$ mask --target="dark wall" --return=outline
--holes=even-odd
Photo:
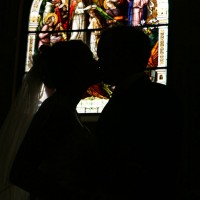
[[[29,12],[32,1],[28,0],[24,1],[25,0],[12,0],[10,1],[5,1],[1,6],[0,12],[1,22],[1,28],[0,35],[1,39],[0,52],[0,62],[1,60],[0,69],[0,125],[1,125],[7,113],[11,103],[15,95],[18,88],[19,88],[24,71],[24,65],[26,53],[26,33],[28,22]]]
[[[170,6],[169,37],[169,57],[168,80],[168,84],[177,91],[183,104],[185,116],[184,131],[185,135],[184,158],[184,180],[185,194],[192,198],[193,194],[196,198],[200,196],[199,190],[200,186],[200,104],[200,77],[200,50],[199,27],[200,23],[199,16],[200,1],[196,0],[169,0]],[[0,55],[1,60],[0,69],[0,126],[6,115],[12,100],[20,84],[21,79],[23,75],[24,67],[26,44],[27,40],[26,35],[30,6],[33,1],[27,0],[8,0],[1,4],[0,14],[1,20],[1,27],[0,36],[1,36]]]
[[[176,89],[177,93],[179,94],[184,106],[185,116],[184,131],[185,135],[184,158],[184,167],[185,189],[186,194],[184,195],[191,197],[187,199],[200,199],[200,75],[200,40],[198,30],[200,23],[198,15],[199,11],[200,2],[193,0],[189,1],[183,0],[177,0],[175,1],[170,1],[170,16],[171,16],[169,24],[170,25],[169,34],[169,84]],[[191,8],[190,5],[194,5]]]
[[[17,20],[18,5],[16,1],[10,2],[6,1],[1,6],[0,12],[1,24],[0,39],[1,37],[0,54],[0,91],[0,122],[2,121],[9,107],[12,95],[13,83],[14,78],[14,74],[15,58],[16,60],[15,54],[16,50],[17,34],[18,18]]]

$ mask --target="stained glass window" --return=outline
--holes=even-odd
[[[97,53],[97,46],[99,37],[102,29],[106,28],[115,24],[124,24],[128,26],[138,26],[150,37],[152,45],[152,51],[146,70],[151,80],[163,84],[167,84],[167,66],[168,44],[168,0],[34,0],[32,4],[30,12],[28,38],[26,64],[25,71],[30,70],[32,59],[32,55],[37,53],[38,49],[42,44],[51,45],[59,41],[64,41],[74,39],[80,39],[89,45],[95,59],[98,59]],[[83,98],[79,103],[76,110],[80,113],[100,113],[112,94],[112,87],[104,83],[100,83],[88,88]],[[42,101],[46,98],[45,93],[40,101]]]

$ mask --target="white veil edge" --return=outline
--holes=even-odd
[[[21,88],[16,97],[0,130],[0,200],[25,200],[29,199],[29,193],[13,185],[9,181],[9,177],[11,168],[17,152],[20,145],[31,122],[33,117],[36,112],[38,108],[39,102],[41,95],[43,85],[40,79],[40,75],[38,67],[32,67],[27,73],[24,77]]]

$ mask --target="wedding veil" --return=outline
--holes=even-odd
[[[41,95],[42,87],[43,85],[41,81],[40,72],[39,66],[35,65],[25,75],[22,84],[21,88],[16,96],[16,97],[0,130],[0,200],[25,200],[29,198],[29,194],[21,189],[13,185],[9,181],[9,177],[10,171],[18,149],[23,139],[33,117],[38,108],[39,102]]]

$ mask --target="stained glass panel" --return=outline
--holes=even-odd
[[[106,28],[115,24],[124,24],[128,26],[136,26],[140,28],[150,37],[152,44],[152,52],[146,71],[152,81],[158,82],[163,84],[167,84],[167,65],[168,43],[168,0],[50,0],[34,0],[32,4],[30,12],[28,38],[26,64],[25,71],[30,70],[32,59],[32,55],[38,52],[38,48],[43,44],[48,45],[52,45],[57,42],[74,39],[80,39],[89,45],[95,59],[98,59],[97,52],[96,54],[98,41],[102,29]],[[107,102],[108,102],[113,89],[105,83],[100,83],[89,88],[77,107],[77,111],[81,113],[100,113]],[[41,100],[42,101],[46,98],[45,93]]]

